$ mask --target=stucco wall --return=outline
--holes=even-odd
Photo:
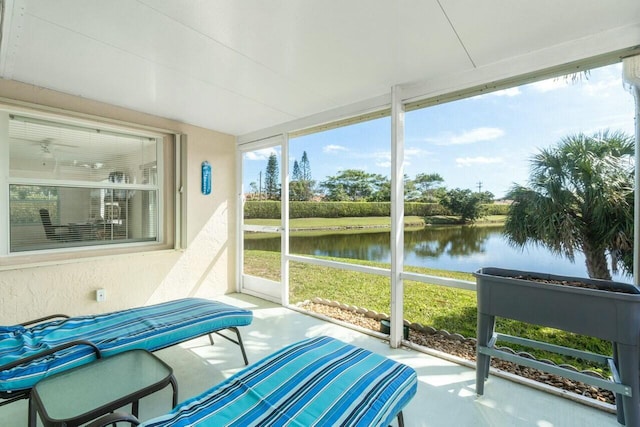
[[[93,116],[163,129],[187,135],[187,182],[185,188],[186,196],[187,250],[164,250],[82,258],[82,253],[65,256],[63,260],[36,264],[24,263],[18,266],[0,266],[0,324],[9,324],[53,313],[65,313],[71,315],[108,311],[163,301],[188,296],[214,297],[235,290],[235,179],[235,140],[233,136],[121,108],[12,81],[0,80],[0,96],[6,102],[19,104],[25,102],[39,106],[46,110],[50,107],[76,114]],[[205,196],[200,193],[200,164],[207,159],[212,165],[213,190],[211,195]],[[106,289],[106,302],[95,302],[95,291],[98,287]]]

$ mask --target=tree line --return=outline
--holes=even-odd
[[[634,182],[634,137],[620,131],[605,130],[590,134],[578,133],[564,137],[554,146],[540,150],[530,161],[529,181],[525,184],[514,184],[506,196],[511,202],[505,224],[505,236],[515,246],[539,245],[573,261],[576,250],[584,253],[588,277],[611,280],[611,273],[622,269],[625,273],[633,274]],[[311,177],[309,160],[305,151],[300,162],[294,162],[290,191],[290,200],[308,200],[370,202],[390,201],[391,183],[388,177],[355,169],[343,170],[317,184]],[[443,178],[439,174],[420,173],[413,179],[404,176],[405,201],[439,203],[463,221],[472,221],[480,216],[480,204],[493,202],[493,194],[476,192],[466,189],[446,189]],[[275,200],[280,200],[277,158],[273,153],[266,165],[265,198]]]
[[[312,177],[310,163],[305,150],[300,160],[294,160],[289,188],[289,201],[370,202],[389,202],[391,198],[391,180],[386,176],[357,169],[346,169],[318,183]],[[412,179],[404,175],[404,199],[408,202],[439,203],[461,217],[462,222],[477,219],[480,215],[480,205],[494,202],[494,195],[490,192],[474,192],[468,189],[446,189],[442,176],[436,173],[419,173]],[[260,191],[255,181],[250,184],[253,193],[250,198],[262,200],[280,200],[281,194],[277,154],[273,153],[268,158],[265,174],[264,194],[254,194]]]

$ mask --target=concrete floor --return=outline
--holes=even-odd
[[[598,427],[619,426],[613,414],[491,375],[486,384],[484,397],[475,396],[475,370],[412,349],[392,349],[381,339],[245,295],[234,294],[221,297],[222,301],[253,310],[254,318],[252,325],[241,329],[250,363],[256,361],[287,344],[312,336],[328,335],[384,355],[395,360],[412,366],[418,373],[419,382],[417,394],[403,412],[406,426],[441,426],[472,427],[482,426],[501,427],[535,426],[539,427],[562,426]],[[210,346],[208,338],[204,337],[155,353],[173,367],[179,386],[179,401],[185,400],[206,390],[244,367],[238,346],[219,338],[214,346]],[[140,401],[140,417],[142,420],[170,411],[171,398],[169,389],[165,389]],[[27,426],[27,403],[23,401],[0,408],[0,427]]]

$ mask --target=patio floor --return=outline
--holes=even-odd
[[[250,364],[289,343],[313,336],[328,335],[384,355],[413,367],[418,372],[419,384],[417,394],[404,410],[405,426],[484,426],[499,427],[534,426],[539,427],[562,426],[619,426],[613,414],[538,390],[492,375],[486,384],[484,397],[477,398],[475,394],[475,370],[411,349],[392,349],[381,339],[246,295],[234,294],[219,298],[224,302],[251,309],[254,313],[253,325],[241,329]],[[179,386],[179,402],[200,393],[241,369],[243,365],[239,349],[233,344],[218,338],[215,346],[211,346],[205,337],[155,353],[173,367]],[[171,398],[168,388],[140,401],[140,418],[144,420],[169,411]],[[7,427],[21,427],[27,424],[27,402],[23,401],[0,408],[0,425]]]

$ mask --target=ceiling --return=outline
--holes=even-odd
[[[0,76],[240,136],[390,93],[392,86],[424,82],[432,85],[424,93],[451,90],[449,77],[474,72],[478,81],[504,76],[490,70],[507,69],[519,73],[640,45],[640,1],[558,0],[517,1],[505,0],[173,0],[4,0],[0,62]]]

